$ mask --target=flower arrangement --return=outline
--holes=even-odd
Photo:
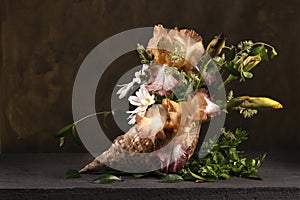
[[[67,177],[74,177],[81,173],[85,173],[94,171],[104,173],[115,170],[112,166],[117,166],[121,163],[130,163],[134,166],[144,165],[148,166],[158,162],[161,167],[153,172],[162,177],[163,182],[175,182],[183,180],[194,180],[198,182],[227,179],[231,176],[248,177],[258,177],[257,171],[265,155],[252,159],[247,158],[236,148],[239,144],[247,139],[247,132],[239,129],[232,131],[223,128],[219,130],[221,136],[216,140],[210,139],[202,145],[202,152],[206,155],[199,159],[199,152],[196,151],[199,138],[201,124],[206,123],[232,110],[237,110],[247,119],[257,114],[258,110],[283,108],[281,104],[269,98],[244,96],[234,97],[231,89],[228,94],[226,99],[218,99],[218,93],[232,81],[237,80],[243,82],[253,77],[253,69],[261,62],[268,62],[269,58],[273,59],[278,54],[271,45],[261,42],[243,41],[236,46],[227,46],[224,33],[217,36],[204,48],[201,36],[192,30],[175,28],[169,31],[161,25],[156,25],[146,48],[142,45],[137,44],[137,51],[143,67],[133,75],[132,81],[126,84],[122,84],[116,94],[121,100],[130,94],[128,100],[133,109],[128,111],[128,124],[133,126],[123,135],[117,137],[113,142],[112,146],[79,171],[75,170],[67,172]],[[81,121],[77,121],[61,129],[56,135],[60,140],[60,145],[63,145],[65,136],[69,134],[78,141],[75,127]],[[95,183],[102,183],[119,181],[119,178],[109,174],[105,174],[95,179]],[[221,76],[216,76],[219,72],[228,76],[223,83]],[[139,155],[137,159],[132,159],[134,153]],[[134,85],[139,87],[136,91],[132,90]],[[98,114],[107,114],[107,112],[99,112]],[[143,176],[150,173],[142,173]]]

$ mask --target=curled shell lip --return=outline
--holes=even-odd
[[[138,137],[143,138],[150,138],[154,144],[155,140],[155,137],[158,132],[163,129],[165,123],[167,118],[166,113],[163,108],[159,105],[155,105],[148,109],[149,110],[145,113],[148,114],[144,117],[140,117],[142,118],[137,122],[136,129],[138,133]]]

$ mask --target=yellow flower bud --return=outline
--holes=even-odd
[[[260,55],[258,54],[259,55],[252,56],[248,56],[243,62],[244,68],[242,69],[246,72],[250,71],[252,69],[262,61],[260,60],[262,60]]]
[[[241,96],[228,101],[227,106],[227,107],[232,108],[243,107],[241,108],[255,109],[259,110],[270,109],[279,109],[284,107],[278,102],[272,99],[265,97],[255,97],[245,96]]]

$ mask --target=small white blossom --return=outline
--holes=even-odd
[[[139,84],[141,84],[143,76],[147,75],[146,74],[145,72],[149,67],[149,65],[145,64],[143,64],[142,69],[140,71],[136,72],[135,73],[135,79],[134,77],[133,81]]]
[[[127,84],[117,85],[120,87],[121,87],[117,92],[116,94],[119,95],[119,99],[121,99],[125,97],[129,91],[130,90],[132,89],[135,82],[133,81]]]
[[[136,114],[139,114],[140,116],[144,116],[146,111],[148,107],[149,106],[155,103],[154,96],[155,95],[150,95],[144,85],[141,85],[140,89],[136,92],[136,96],[130,96],[128,99],[131,104],[138,107],[134,110],[132,111],[127,111],[127,113],[130,113],[130,116],[127,118],[130,119],[129,124],[134,124],[136,120],[135,121]]]
[[[249,41],[243,41],[238,44],[238,49],[245,50],[249,53],[253,45],[253,43],[250,39]]]
[[[117,92],[116,94],[119,95],[119,99],[120,99],[124,98],[133,87],[135,83],[140,84],[142,83],[142,77],[146,75],[145,71],[148,69],[149,65],[145,64],[143,64],[142,69],[140,71],[136,72],[135,71],[135,76],[130,83],[126,84],[119,85],[117,86],[121,87]]]

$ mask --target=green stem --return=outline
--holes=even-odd
[[[199,74],[199,80],[196,85],[195,89],[198,89],[203,78],[202,75],[203,77],[203,72],[205,72],[206,71],[208,66],[212,60],[212,58],[211,58],[202,66],[204,67],[201,67]]]
[[[208,65],[209,65],[212,60],[212,59],[211,57],[203,67],[201,71],[202,73],[207,70]]]
[[[218,88],[219,91],[222,89],[229,83],[233,80],[236,80],[237,78],[237,77],[230,74],[226,80],[222,83],[220,85]]]
[[[201,82],[200,78],[199,81],[198,80],[195,88],[195,90],[198,90]],[[201,78],[202,78],[202,77],[201,76]]]
[[[270,45],[263,42],[256,42],[252,45],[254,46],[255,45],[263,45],[267,46],[272,49],[276,49],[274,47]]]
[[[231,47],[225,46],[222,48],[231,50]]]
[[[75,125],[82,121],[91,117],[96,116],[102,114],[108,114],[113,112],[111,111],[100,111],[102,112],[93,113],[86,116],[80,119],[73,123]]]

